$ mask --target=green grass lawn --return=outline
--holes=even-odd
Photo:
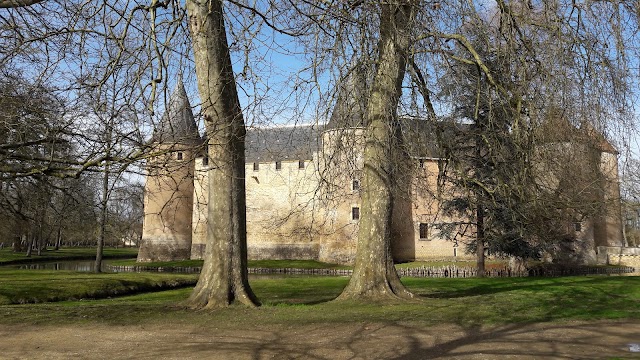
[[[417,295],[415,301],[379,303],[332,302],[349,280],[345,277],[318,277],[251,278],[250,284],[264,305],[256,310],[235,306],[216,311],[192,311],[183,305],[192,287],[108,299],[0,306],[0,323],[80,323],[137,324],[146,322],[167,324],[180,323],[199,325],[215,323],[224,326],[240,327],[274,323],[287,325],[340,322],[418,322],[426,325],[444,322],[471,326],[502,323],[610,319],[640,319],[640,277],[617,277],[595,276],[547,278],[434,279],[422,278],[404,278],[403,282]],[[151,284],[179,279],[195,279],[194,275],[160,274],[88,274],[46,271],[2,270],[0,274],[0,299],[8,299],[20,296],[27,298],[35,294],[42,298],[61,299],[60,293],[97,294],[104,288],[133,286],[136,281]]]
[[[342,265],[326,263],[313,260],[248,260],[248,267],[253,268],[288,268],[311,269],[349,269],[352,267]],[[201,267],[203,263],[203,260],[185,260],[177,261],[155,262],[138,262],[134,259],[124,259],[109,261],[110,265],[127,266],[162,267],[168,268],[185,267]]]
[[[311,269],[351,269],[352,266],[327,263],[311,260],[248,260],[248,266],[251,268],[288,268]],[[167,267],[171,268],[180,267],[201,267],[204,260],[189,260],[139,263],[134,259],[109,260],[109,264],[121,266]],[[396,264],[397,268],[436,267],[455,265],[459,267],[476,267],[475,261],[459,261],[455,262],[442,260],[444,261],[419,261]],[[487,266],[495,265],[500,266],[505,265],[505,260],[492,260],[487,262]]]
[[[432,261],[416,261],[400,263],[395,264],[396,268],[407,268],[430,267],[435,267],[452,266],[454,265],[458,267],[469,267],[476,268],[476,260],[461,260],[455,261],[439,260],[434,260]],[[492,266],[497,266],[501,267],[507,265],[508,261],[500,259],[498,260],[486,260],[484,265],[488,268]]]
[[[0,304],[38,303],[88,298],[97,298],[157,290],[163,288],[172,288],[195,284],[198,275],[188,274],[154,273],[106,273],[98,274],[94,273],[52,270],[24,270],[0,269]]]
[[[42,252],[42,255],[38,256],[35,250],[30,257],[26,257],[25,252],[13,252],[11,248],[0,249],[0,265],[36,262],[41,262],[61,260],[72,260],[91,259],[96,257],[96,247],[82,248],[73,248],[62,248],[55,251],[51,248]],[[104,248],[103,255],[105,259],[122,258],[136,258],[138,249],[136,248]]]

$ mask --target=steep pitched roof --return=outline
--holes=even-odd
[[[446,158],[445,149],[440,145],[446,142],[449,145],[458,144],[461,140],[461,134],[469,132],[469,126],[459,122],[452,121],[451,119],[435,121],[431,121],[423,118],[418,118],[402,117],[400,121],[401,132],[403,140],[403,145],[410,156],[421,158]]]
[[[361,64],[356,64],[350,72],[337,86],[337,97],[335,105],[329,121],[326,126],[325,130],[359,127],[364,126],[367,100],[367,72],[365,66]]]
[[[160,143],[200,144],[202,141],[198,131],[190,103],[181,77],[180,76],[175,88],[170,96],[168,104],[159,124],[154,130],[152,141]]]
[[[309,160],[313,158],[313,153],[318,151],[322,141],[320,137],[323,129],[323,125],[298,125],[294,126],[287,126],[264,128],[248,128],[245,143],[245,162],[252,162],[284,161],[289,160]]]

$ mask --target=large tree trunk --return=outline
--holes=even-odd
[[[236,88],[227,41],[221,0],[187,0],[187,8],[192,35],[197,78],[208,139],[208,153],[210,157],[207,242],[203,267],[197,284],[188,301],[193,308],[211,308],[227,306],[236,300],[250,306],[255,306],[259,304],[248,283],[247,263],[244,155],[245,128]]]
[[[397,167],[398,140],[398,129],[397,108],[401,92],[401,87],[405,72],[408,48],[415,4],[411,1],[398,1],[381,4],[379,55],[378,64],[368,104],[366,127],[362,192],[362,215],[360,220],[357,249],[354,271],[349,283],[338,299],[363,298],[409,298],[413,296],[401,283],[393,264],[391,249],[391,225],[393,201],[396,183],[395,174]]]

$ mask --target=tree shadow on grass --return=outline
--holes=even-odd
[[[599,287],[603,292],[607,288],[624,288],[630,286],[628,278],[614,278],[604,276],[600,277],[573,277],[551,278],[534,278],[529,281],[514,280],[512,283],[504,279],[500,279],[500,281],[491,281],[491,279],[487,279],[480,285],[459,289],[450,289],[429,293],[417,294],[423,298],[440,298],[444,299],[496,294],[506,292],[526,291],[535,292],[550,292],[554,289],[561,289],[568,286],[573,288],[586,287]],[[618,294],[611,292],[606,292],[611,296],[619,296]],[[640,285],[640,279],[634,279],[635,284]]]

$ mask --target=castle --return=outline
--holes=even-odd
[[[334,263],[351,263],[355,257],[358,222],[360,215],[360,172],[364,145],[362,115],[364,97],[341,89],[331,119],[324,125],[279,126],[248,129],[246,140],[247,245],[249,259],[311,259]],[[199,135],[184,86],[180,81],[171,95],[167,109],[151,140],[160,155],[149,160],[144,202],[145,215],[138,261],[162,261],[203,258],[206,240],[208,187],[206,170],[211,166],[206,155],[206,144]],[[438,162],[443,161],[436,150],[435,140],[424,120],[406,119],[402,132],[412,133],[406,141],[408,165],[399,181],[392,222],[392,252],[397,261],[440,259],[468,259],[474,256],[465,253],[462,246],[442,236],[438,230],[442,224],[452,220],[439,212]],[[595,262],[597,257],[623,247],[620,207],[612,206],[613,210],[594,219],[584,219],[573,225],[587,262]],[[610,145],[597,147],[596,167],[605,175],[603,200],[619,204],[617,153]]]

